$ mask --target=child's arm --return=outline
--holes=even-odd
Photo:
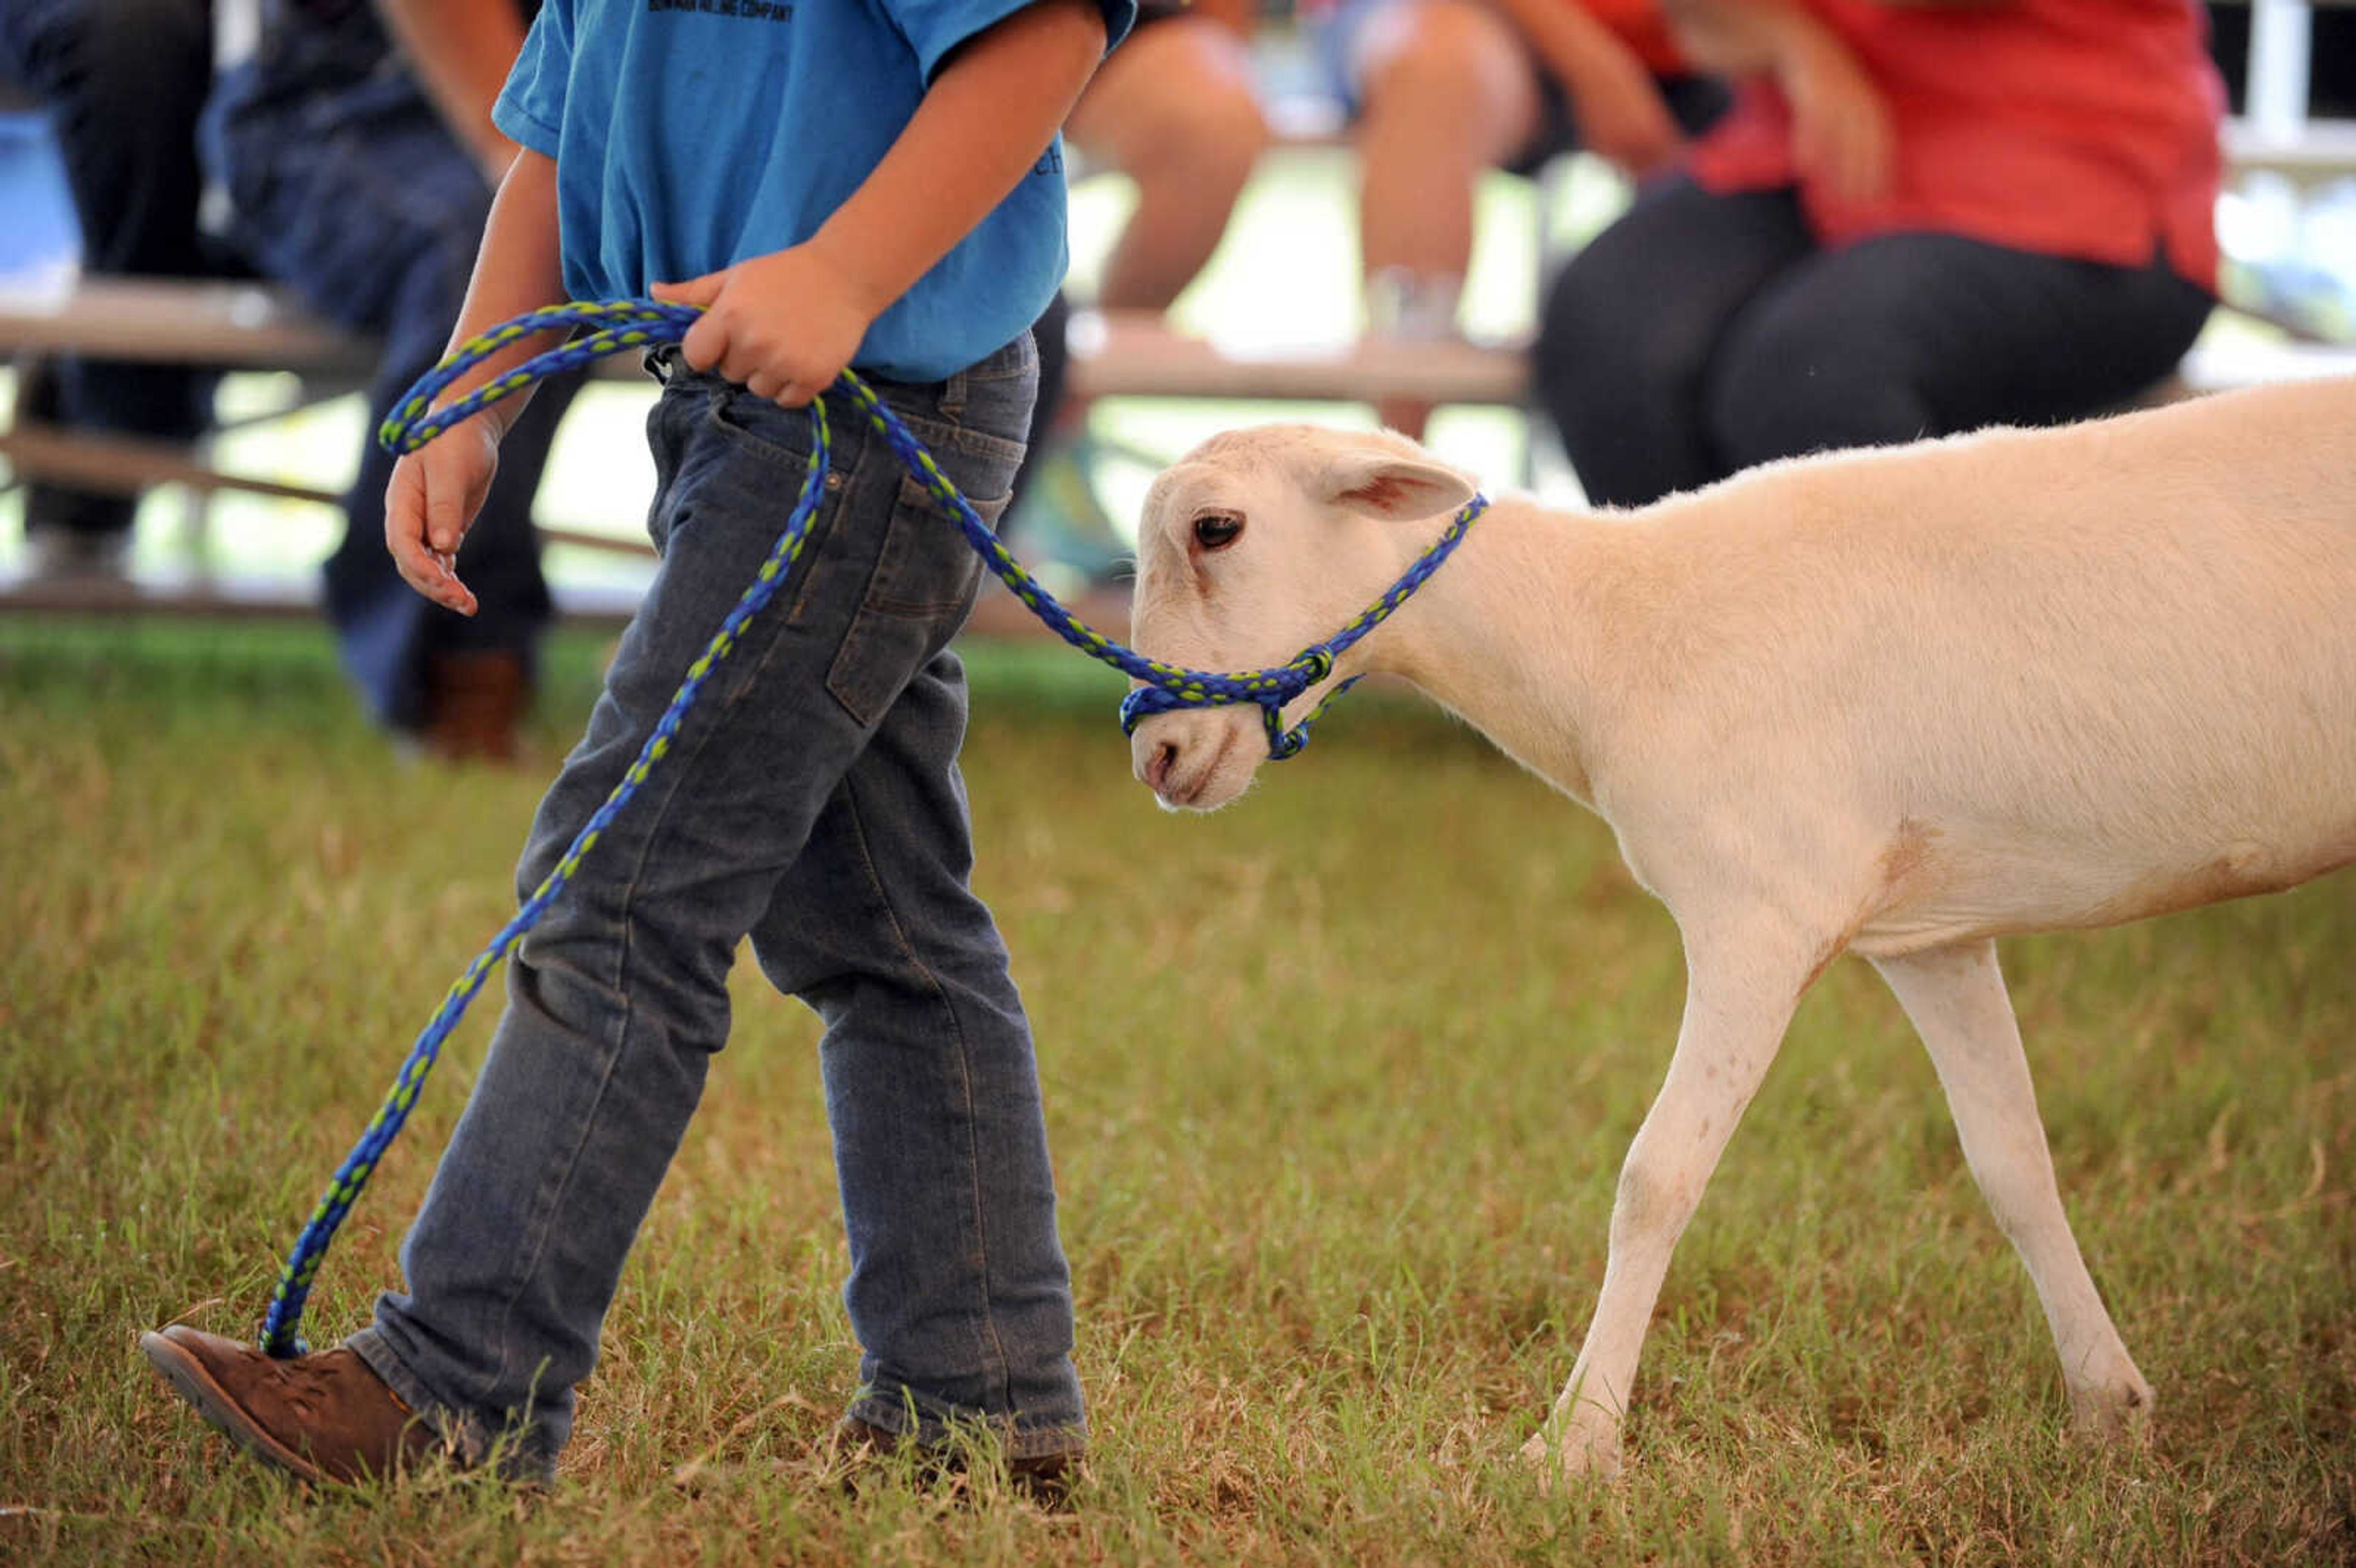
[[[530,394],[528,389],[487,408],[400,461],[389,482],[385,512],[386,544],[404,581],[433,602],[469,615],[477,602],[452,570],[455,551],[481,506],[496,469],[498,442],[514,421]],[[469,286],[452,339],[454,345],[503,321],[564,299],[559,247],[555,163],[527,148],[517,155],[494,200]],[[444,405],[524,359],[562,341],[563,332],[530,337],[465,375],[437,400]]]
[[[801,407],[827,389],[851,358],[873,321],[1011,193],[1047,147],[1104,52],[1107,30],[1096,0],[1038,0],[972,37],[939,69],[916,112],[879,165],[809,240],[684,283],[655,285],[656,297],[707,306],[681,345],[689,365],[719,373],[788,407]]]

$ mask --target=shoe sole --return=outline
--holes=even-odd
[[[304,1482],[316,1484],[326,1479],[316,1467],[260,1428],[192,1354],[162,1332],[143,1332],[139,1346],[153,1367],[206,1422],[255,1458]]]

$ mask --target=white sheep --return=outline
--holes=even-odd
[[[1611,824],[1631,872],[1674,913],[1686,944],[1688,994],[1674,1057],[1621,1172],[1600,1299],[1566,1389],[1524,1456],[1570,1474],[1617,1474],[1620,1429],[1643,1338],[1675,1244],[1810,983],[1844,951],[1865,956],[1893,990],[1931,1051],[1976,1180],[2027,1265],[2055,1339],[2077,1425],[2110,1436],[2143,1418],[2153,1397],[2103,1306],[2066,1221],[1993,938],[2008,933],[2102,925],[2293,885],[2356,860],[2356,379],[2256,389],[2055,431],[2003,430],[1894,449],[1786,461],[1630,514],[1576,515],[1500,499],[1421,592],[1342,659],[1331,680],[1378,670],[1406,678]],[[1214,437],[1158,477],[1141,515],[1134,639],[1153,658],[1218,671],[1273,666],[1342,626],[1426,547],[1474,486],[1407,439],[1280,424]],[[1258,709],[1189,709],[1145,720],[1131,741],[1135,773],[1168,806],[1212,810],[1243,793],[1268,749]]]

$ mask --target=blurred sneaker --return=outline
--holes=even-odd
[[[1403,267],[1384,268],[1367,280],[1365,296],[1368,336],[1398,344],[1427,344],[1451,341],[1461,336],[1456,319],[1463,290],[1463,278],[1451,274],[1419,273]],[[1433,405],[1419,400],[1383,398],[1374,403],[1378,423],[1419,441],[1425,435]]]
[[[1095,461],[1094,444],[1084,432],[1070,438],[1055,438],[1038,453],[1017,508],[1001,528],[1012,549],[1060,597],[1127,580],[1135,553],[1098,501],[1089,478]]]
[[[91,532],[80,529],[34,525],[28,528],[27,537],[29,576],[48,581],[118,581],[126,578],[132,540],[129,531]]]
[[[964,1475],[968,1456],[953,1445],[927,1446],[856,1417],[845,1416],[833,1428],[830,1444],[831,1459],[841,1467],[841,1479],[846,1488],[856,1492],[862,1474],[873,1467],[905,1459],[912,1464],[919,1482],[937,1482]],[[1016,1492],[1046,1509],[1064,1507],[1084,1473],[1085,1450],[1076,1448],[1050,1454],[1008,1457],[1005,1461],[1008,1484]]]
[[[520,731],[530,697],[525,662],[520,653],[495,650],[483,652],[429,656],[426,669],[425,722],[418,738],[425,753],[449,763],[480,762],[507,766],[521,760]]]

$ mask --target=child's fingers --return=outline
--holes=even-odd
[[[726,282],[727,272],[722,272],[704,274],[678,283],[654,283],[649,287],[654,298],[664,303],[690,304],[699,307],[708,306],[718,294]]]
[[[456,577],[449,563],[444,562],[440,592],[433,595],[435,602],[458,613],[471,617],[477,612],[478,602],[475,594]]]
[[[707,372],[722,362],[728,349],[728,336],[717,313],[704,315],[691,325],[680,343],[683,357],[691,368]],[[649,291],[660,302],[708,307],[720,296],[729,275],[724,272],[705,274],[679,283],[652,283]]]
[[[754,370],[744,379],[744,385],[754,395],[788,409],[798,409],[808,406],[826,385],[831,385],[831,378],[819,379],[812,373],[799,367],[780,368],[773,366]]]
[[[475,613],[476,598],[454,574],[451,552],[434,550],[426,543],[426,516],[430,508],[421,472],[416,464],[405,463],[397,467],[388,491],[384,529],[385,544],[400,575],[412,589],[434,603],[466,614]]]
[[[457,496],[446,490],[429,495],[426,503],[426,536],[433,550],[446,557],[454,556],[465,539],[468,521],[466,508]]]
[[[393,470],[385,499],[383,529],[385,547],[404,580],[423,592],[420,580],[430,568],[431,558],[423,542],[425,499],[418,464],[404,459]]]
[[[426,599],[464,614],[473,615],[477,605],[475,596],[455,575],[449,559],[426,549],[413,539],[389,540],[398,572],[405,582]]]
[[[729,337],[719,313],[707,313],[694,323],[681,339],[680,346],[682,357],[691,368],[700,372],[707,372],[722,366],[730,347]]]

